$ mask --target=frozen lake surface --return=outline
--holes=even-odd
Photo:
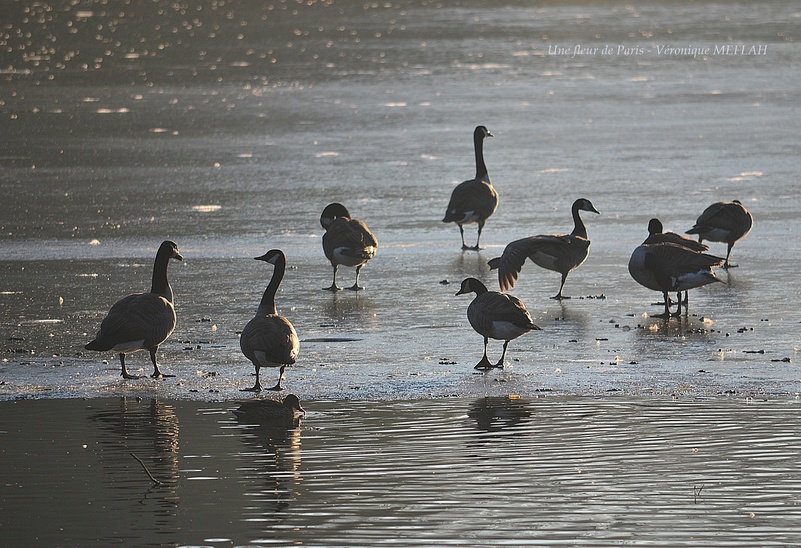
[[[162,3],[83,0],[69,3],[12,2],[0,33],[0,187],[0,466],[15,473],[2,487],[3,535],[22,544],[305,545],[309,546],[540,545],[798,545],[798,412],[799,283],[795,261],[801,247],[798,35],[801,12],[795,2],[548,2],[539,4],[468,2],[251,1]],[[454,296],[462,279],[472,276],[497,289],[497,276],[487,265],[509,242],[528,235],[571,232],[570,204],[579,196],[590,199],[602,215],[584,215],[592,246],[587,261],[567,278],[565,301],[555,302],[560,276],[527,262],[512,293],[524,300],[540,330],[510,342],[505,369],[476,374],[483,341],[466,320],[470,296]],[[648,219],[658,216],[668,230],[684,233],[709,203],[738,199],[754,214],[755,226],[731,253],[737,268],[716,272],[726,282],[692,290],[688,316],[667,321],[655,318],[661,296],[636,284],[626,269],[631,252],[647,235]],[[283,382],[309,409],[299,429],[269,433],[239,426],[231,413],[253,382],[253,367],[239,351],[238,333],[253,315],[273,268],[252,259],[274,247],[285,251],[289,265],[276,302],[301,336],[300,357]],[[179,325],[158,353],[162,369],[175,378],[122,380],[116,355],[84,351],[110,306],[124,295],[148,289],[155,251],[165,238],[176,241],[186,261],[169,265]],[[326,293],[332,270],[322,254],[319,215],[330,202],[342,202],[378,236],[378,254],[361,272],[362,292]],[[457,227],[441,222],[453,186],[474,175],[472,131],[480,123],[492,131],[484,156],[501,204],[483,230],[481,251],[461,251]],[[130,372],[149,374],[149,358],[142,352],[127,357]],[[164,482],[152,487],[132,452]],[[340,285],[352,284],[353,269],[341,268]],[[490,360],[500,356],[501,342],[490,342]],[[725,255],[725,244],[712,243],[711,253]]]

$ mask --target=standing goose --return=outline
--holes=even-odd
[[[114,304],[104,319],[94,340],[84,346],[87,350],[104,351],[113,350],[119,352],[122,378],[135,379],[142,376],[129,374],[126,369],[125,354],[142,349],[149,351],[154,370],[153,378],[175,377],[172,375],[166,375],[161,372],[158,365],[156,355],[160,344],[168,338],[176,326],[176,315],[173,303],[173,293],[167,277],[167,268],[170,259],[184,260],[173,241],[164,241],[159,248],[155,259],[150,292],[130,295],[121,299]]]
[[[657,317],[668,318],[670,314],[668,292],[673,291],[679,292],[716,282],[726,283],[714,275],[710,267],[721,265],[723,259],[689,249],[673,243],[640,244],[633,252],[628,265],[629,272],[633,279],[646,288],[662,292],[665,302],[665,312]],[[679,306],[675,316],[679,316],[681,311],[681,300]]]
[[[484,126],[477,126],[474,131],[474,143],[476,170],[476,175],[474,179],[465,181],[456,186],[453,191],[443,219],[444,223],[455,222],[459,228],[461,237],[463,250],[479,250],[480,238],[485,221],[497,210],[499,200],[498,195],[491,182],[483,156],[483,142],[486,137],[493,137],[492,133]],[[475,247],[468,247],[465,242],[464,235],[464,224],[477,223],[478,227],[477,241]]]
[[[295,329],[287,319],[276,312],[275,295],[285,272],[286,262],[284,253],[279,250],[270,250],[266,254],[254,258],[274,265],[274,273],[263,295],[255,316],[246,325],[241,334],[240,347],[243,353],[255,366],[256,378],[255,385],[251,388],[242,390],[257,392],[263,390],[260,381],[260,367],[280,367],[277,384],[268,390],[282,391],[281,381],[286,366],[294,364],[298,354],[300,345]]]
[[[582,264],[588,256],[590,245],[586,228],[579,215],[579,211],[587,211],[600,214],[589,200],[581,198],[576,200],[572,206],[572,214],[574,222],[574,230],[569,234],[539,235],[516,240],[506,246],[501,257],[489,261],[490,269],[498,269],[499,284],[502,292],[513,288],[527,257],[541,267],[561,273],[562,277],[559,292],[552,299],[560,300],[571,298],[561,295],[568,274]]]
[[[482,282],[474,278],[465,278],[457,295],[472,293],[477,294],[467,309],[467,317],[474,330],[484,337],[484,351],[482,359],[474,368],[485,371],[494,367],[503,369],[506,350],[510,341],[532,330],[538,330],[524,304],[519,298],[511,295],[488,290]],[[487,356],[488,338],[504,340],[502,356],[496,364],[492,365]]]
[[[326,231],[323,236],[322,241],[324,253],[333,266],[333,278],[332,285],[324,290],[338,291],[342,289],[336,284],[336,278],[339,265],[356,267],[356,279],[354,285],[347,289],[354,290],[364,290],[359,284],[359,276],[362,268],[377,252],[378,242],[376,237],[362,221],[351,218],[349,212],[342,204],[332,203],[325,208],[321,214],[320,223]]]
[[[708,246],[702,243],[673,232],[663,232],[663,226],[660,220],[656,218],[652,218],[649,222],[648,229],[649,235],[643,243],[645,244],[666,243],[673,243],[697,252],[704,252],[708,250]],[[684,291],[684,300],[681,299],[681,291],[676,295],[679,302],[679,313],[683,302],[685,309],[688,304],[688,291]]]
[[[732,202],[718,202],[711,205],[699,216],[694,226],[685,233],[690,234],[697,234],[700,242],[704,240],[727,243],[728,248],[723,268],[727,269],[736,265],[729,265],[729,256],[735,243],[749,233],[753,225],[753,218],[751,214],[737,199]]]

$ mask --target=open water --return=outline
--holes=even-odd
[[[171,543],[176,545],[267,542],[266,530],[283,532],[274,541],[309,545],[440,544],[468,542],[528,544],[713,543],[739,545],[741,537],[786,546],[799,541],[787,527],[795,509],[799,323],[799,132],[799,6],[793,2],[444,2],[79,0],[73,3],[14,1],[4,8],[0,34],[0,329],[3,468],[24,479],[3,482],[3,507],[51,509],[54,482],[66,472],[47,460],[81,451],[80,438],[111,444],[104,455],[84,451],[77,479],[94,482],[92,503],[165,525],[172,533],[163,537],[139,522],[121,521],[94,538],[76,530],[41,527],[55,544]],[[242,528],[243,503],[208,499],[217,475],[183,461],[199,455],[248,493],[243,451],[251,432],[230,425],[230,409],[252,382],[252,367],[239,351],[237,333],[252,316],[272,269],[251,259],[274,247],[285,251],[289,266],[276,302],[301,337],[301,356],[284,381],[311,411],[301,425],[304,476],[339,480],[324,461],[349,456],[366,469],[328,487],[327,508],[298,504],[294,483],[287,488],[291,531],[269,522]],[[511,342],[503,371],[473,374],[483,343],[465,320],[470,296],[455,297],[460,280],[471,275],[498,287],[486,263],[510,241],[528,235],[571,231],[570,205],[578,196],[590,199],[602,215],[584,215],[592,245],[588,260],[567,279],[567,301],[555,302],[560,276],[527,263],[514,290],[542,329]],[[660,296],[637,285],[625,269],[632,250],[646,237],[648,219],[658,216],[669,231],[685,232],[708,204],[739,199],[755,216],[754,230],[731,253],[738,268],[717,272],[727,282],[691,291],[689,316],[668,321],[653,318]],[[110,305],[124,295],[148,289],[154,253],[163,239],[176,240],[186,261],[169,265],[179,324],[158,355],[171,379],[123,381],[115,355],[83,351]],[[332,201],[342,202],[379,237],[379,254],[362,271],[363,292],[324,293],[332,272],[322,253],[319,214]],[[482,233],[483,251],[460,251],[458,229],[441,221],[452,187],[474,175],[471,130],[482,123],[496,135],[485,143],[485,159],[501,203]],[[113,437],[164,449],[171,457],[134,451],[173,482],[155,498],[174,501],[173,486],[182,485],[181,505],[209,531],[188,535],[159,501],[148,511],[144,472]],[[479,438],[469,410],[487,397],[532,407],[510,436]],[[681,459],[697,459],[695,435],[772,464],[767,474],[717,453],[709,476]],[[152,417],[128,428],[125,415],[159,411],[180,418],[180,434]],[[584,484],[537,460],[544,455],[597,475]],[[39,513],[18,514],[12,539],[32,540]],[[725,487],[723,513],[695,511],[711,499],[714,480]],[[538,514],[554,535],[535,535],[516,512]],[[90,487],[67,482],[60,491],[70,507]],[[293,483],[273,466],[261,469],[253,481]],[[647,441],[661,419],[671,425],[653,435],[671,450],[652,454]],[[146,353],[129,355],[129,371],[150,373]],[[230,447],[193,448],[202,431]],[[780,519],[759,522],[771,497]],[[98,521],[81,513],[69,521],[79,528]],[[645,410],[657,418],[636,428],[636,417]],[[401,447],[427,461],[406,463]],[[350,285],[353,271],[341,268],[340,283]],[[498,359],[500,342],[491,342],[490,359]],[[378,518],[400,513],[396,526]],[[441,482],[419,483],[441,470]],[[725,255],[725,244],[712,244],[711,252]],[[593,453],[609,449],[620,461]]]

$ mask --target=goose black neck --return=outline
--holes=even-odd
[[[172,303],[173,295],[167,276],[167,269],[172,251],[171,249],[160,249],[155,259],[152,277],[151,293],[154,293],[163,296]]]
[[[258,313],[271,314],[276,314],[275,295],[284,275],[286,263],[285,257],[279,256],[276,260],[274,266],[274,273],[266,289],[265,290],[258,308]]]
[[[579,203],[574,203],[572,207],[572,214],[574,222],[574,228],[572,232],[572,235],[581,237],[587,239],[588,236],[586,228],[579,214]]]
[[[481,131],[477,130],[474,133],[474,144],[476,168],[476,180],[487,180],[488,171],[484,161],[483,152],[484,135]]]

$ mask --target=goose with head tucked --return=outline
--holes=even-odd
[[[494,368],[503,368],[507,347],[510,341],[530,331],[541,329],[534,324],[531,316],[520,299],[512,295],[488,290],[482,282],[475,278],[465,278],[456,296],[475,292],[475,297],[468,307],[467,314],[469,322],[475,331],[484,337],[484,349],[483,356],[474,369],[486,371]],[[504,341],[502,355],[499,361],[493,365],[487,357],[488,338]]]
[[[173,302],[174,295],[167,277],[167,268],[170,259],[184,260],[173,241],[164,241],[160,246],[156,255],[153,269],[151,289],[149,293],[132,294],[119,300],[113,305],[104,319],[94,340],[84,346],[87,350],[102,351],[112,350],[119,353],[122,377],[126,379],[136,379],[142,376],[129,374],[126,367],[126,354],[141,349],[148,350],[154,369],[153,378],[175,377],[172,375],[165,375],[160,370],[156,356],[159,346],[170,336],[176,325],[176,314]]]
[[[633,279],[646,288],[662,292],[665,302],[665,312],[657,317],[667,318],[671,317],[668,293],[672,291],[681,292],[715,282],[726,283],[713,273],[712,267],[721,265],[724,259],[689,249],[674,243],[653,243],[639,245],[631,255],[628,268]],[[678,309],[674,316],[681,316],[681,300]]]
[[[300,343],[296,332],[290,321],[276,312],[275,295],[285,273],[286,259],[282,251],[274,249],[255,259],[274,265],[274,273],[262,297],[255,316],[247,323],[240,336],[240,347],[242,352],[255,366],[256,379],[254,387],[242,390],[257,392],[263,390],[260,381],[260,367],[280,368],[277,383],[268,390],[282,391],[281,381],[286,366],[294,364],[299,353]]]
[[[322,239],[323,251],[333,267],[333,278],[332,285],[324,290],[338,291],[342,289],[336,283],[337,272],[340,265],[356,268],[356,279],[354,285],[347,289],[356,291],[365,289],[359,283],[360,271],[365,264],[377,254],[378,240],[365,223],[357,219],[351,218],[350,213],[342,204],[332,203],[325,208],[321,215],[320,222],[325,231]]]
[[[708,246],[679,234],[669,231],[665,232],[662,224],[660,220],[656,218],[652,218],[649,222],[648,229],[649,235],[642,244],[668,243],[673,243],[697,252],[704,252],[708,250]],[[684,299],[681,298],[681,291],[676,295],[679,302],[679,313],[681,308],[682,304],[687,308],[688,304],[688,291],[684,291]]]
[[[300,415],[304,415],[305,411],[301,404],[297,395],[293,394],[288,394],[282,401],[266,400],[259,399],[243,402],[233,413],[241,423],[250,424],[267,424],[286,423],[293,422]]]
[[[487,220],[497,209],[499,201],[498,194],[491,182],[483,156],[483,140],[494,135],[484,126],[477,126],[474,131],[474,145],[476,169],[476,174],[474,179],[462,182],[453,189],[443,220],[444,223],[454,222],[459,227],[463,250],[479,250],[481,233]],[[478,231],[476,245],[470,248],[466,245],[464,237],[464,224],[477,223]]]
[[[579,267],[586,259],[589,253],[590,245],[586,228],[578,212],[585,211],[599,214],[599,212],[588,199],[581,198],[574,202],[571,209],[574,222],[574,230],[569,234],[537,235],[513,241],[506,246],[501,257],[489,260],[490,269],[498,269],[499,284],[502,292],[513,288],[527,257],[540,267],[560,273],[562,277],[559,291],[552,299],[570,299],[562,294],[566,279],[569,273]]]
[[[700,242],[704,240],[719,242],[727,243],[727,252],[723,268],[727,269],[736,266],[729,263],[729,258],[734,244],[749,233],[753,225],[753,215],[737,200],[730,202],[717,202],[707,207],[698,218],[694,226],[685,233],[690,234],[697,234]]]

